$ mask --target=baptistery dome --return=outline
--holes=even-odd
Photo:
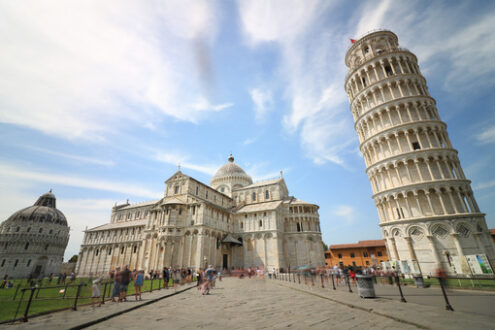
[[[54,224],[63,226],[67,226],[67,221],[63,213],[56,208],[56,199],[53,193],[51,192],[46,193],[39,197],[35,204],[26,208],[20,210],[16,212],[8,218],[2,226],[12,222],[21,223],[26,223],[37,222],[41,223]]]
[[[0,224],[0,277],[6,274],[12,277],[47,276],[51,273],[57,273],[63,260],[63,256],[69,239],[69,229],[66,218],[62,212],[56,208],[56,198],[51,191],[39,197],[35,204],[14,213],[6,220]]]
[[[231,194],[233,189],[242,187],[253,183],[252,178],[238,165],[234,161],[234,157],[230,154],[228,162],[221,167],[220,168],[213,177],[210,182],[210,186],[219,191],[231,197]]]

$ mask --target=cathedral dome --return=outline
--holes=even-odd
[[[222,166],[216,173],[213,177],[210,182],[210,186],[230,196],[232,189],[252,184],[252,178],[238,165],[234,162],[234,158],[231,153],[229,157],[227,163]]]

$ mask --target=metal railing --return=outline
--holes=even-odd
[[[425,277],[417,276],[410,278],[397,274],[389,274],[387,275],[369,275],[377,290],[383,293],[385,288],[387,289],[385,296],[394,296],[402,302],[407,303],[406,295],[403,288],[409,286],[417,288],[423,288],[427,290],[431,287],[439,287],[440,291],[433,292],[427,291],[428,295],[438,295],[443,296],[444,305],[446,310],[454,311],[448,296],[453,293],[445,289],[463,289],[470,288],[473,293],[476,289],[495,290],[495,276],[462,277],[452,276],[446,278],[434,277]],[[267,279],[291,283],[291,285],[297,285],[330,291],[338,291],[354,293],[353,288],[359,288],[359,283],[354,276],[352,279],[348,274],[321,273],[305,272],[298,272],[270,274]],[[409,293],[413,296],[418,294],[412,293],[409,288]],[[397,289],[390,290],[393,286]]]

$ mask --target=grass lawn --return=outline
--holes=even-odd
[[[44,312],[65,309],[73,307],[78,288],[77,284],[85,284],[81,289],[77,304],[79,305],[91,303],[91,288],[92,284],[87,278],[78,278],[74,283],[69,286],[59,285],[56,284],[56,278],[50,284],[47,279],[43,280],[41,289],[35,289],[28,316]],[[0,289],[0,322],[23,316],[31,293],[27,284],[27,279],[19,280],[13,280],[14,284],[14,288],[8,289]],[[159,285],[163,288],[163,281],[155,280],[145,280],[142,288],[142,292],[149,292],[153,284],[153,290],[157,290]],[[105,292],[105,297],[111,296],[113,285],[112,283],[108,283],[105,291],[105,284],[101,282],[100,287],[101,296]],[[132,281],[128,288],[128,295],[134,295],[135,291]],[[171,286],[174,284],[170,281],[167,285]],[[28,289],[21,293],[23,288]],[[69,285],[69,280],[65,283]],[[16,288],[20,284],[19,290]]]

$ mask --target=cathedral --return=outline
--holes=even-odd
[[[270,270],[288,270],[303,266],[316,267],[325,265],[324,254],[319,221],[318,206],[290,196],[282,172],[279,178],[254,183],[250,176],[234,161],[234,157],[230,155],[228,162],[219,169],[207,185],[183,173],[179,170],[166,181],[165,193],[162,199],[143,203],[115,205],[112,210],[110,223],[86,230],[80,251],[76,271],[80,276],[105,274],[119,266],[127,265],[132,269],[142,269],[147,272],[165,267],[177,267],[202,268],[209,265],[219,268],[235,268],[260,267]]]

